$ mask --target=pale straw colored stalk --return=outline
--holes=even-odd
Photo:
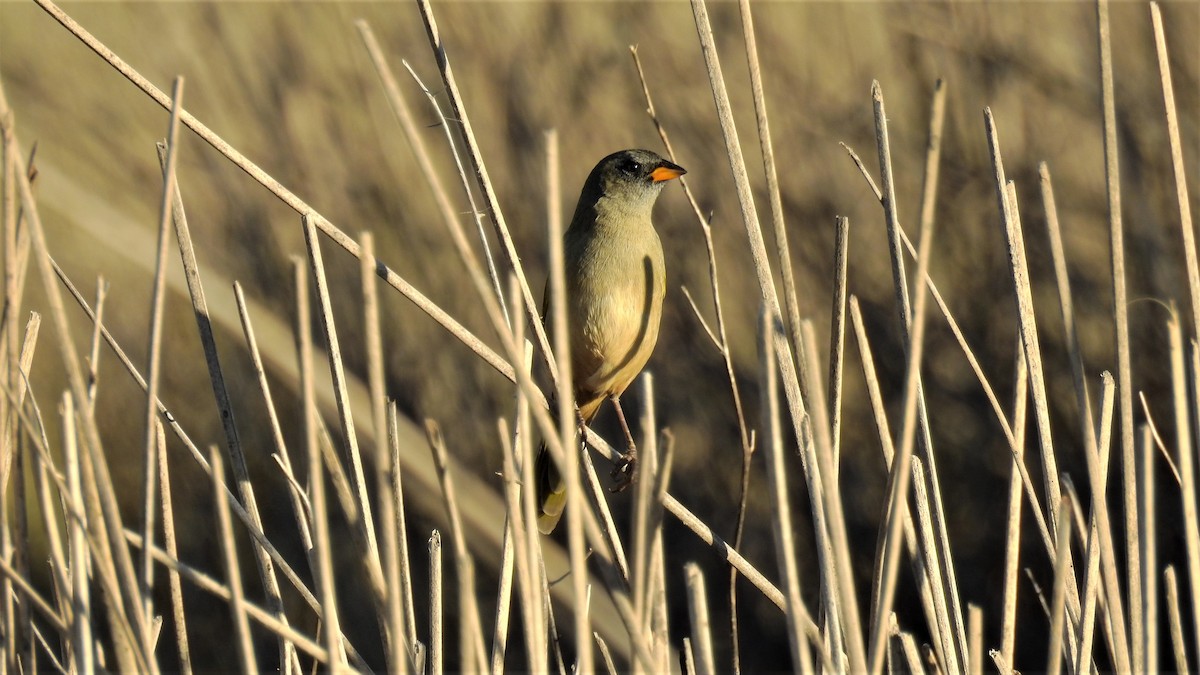
[[[214,446],[210,452],[210,464],[212,468],[212,483],[218,527],[217,531],[223,555],[222,559],[230,592],[230,607],[242,672],[252,674],[258,672],[245,606],[245,600],[228,505],[221,497],[224,484],[224,461],[218,448]],[[143,552],[149,551],[153,544],[152,540],[143,540]]]
[[[1173,655],[1174,659],[1173,664],[1176,672],[1180,675],[1187,675],[1188,671],[1186,656],[1186,650],[1181,617],[1178,585],[1175,570],[1173,566],[1168,565],[1164,572],[1164,580],[1165,594]]]
[[[760,355],[760,398],[763,402],[761,424],[763,443],[766,451],[768,485],[774,505],[771,511],[777,565],[787,597],[786,614],[793,667],[801,672],[812,672],[813,665],[808,645],[803,635],[802,618],[807,612],[801,596],[801,578],[796,557],[796,545],[789,498],[788,473],[784,465],[784,454],[778,397],[777,372],[771,334],[781,328],[772,324],[771,318],[764,313],[760,315],[759,351]]]
[[[165,160],[163,164],[164,178],[160,203],[155,264],[152,286],[148,345],[147,386],[144,421],[143,466],[143,539],[152,542],[155,530],[157,479],[156,419],[162,347],[161,341],[165,294],[165,283],[172,199],[177,185],[176,169],[178,153],[179,119],[185,82],[182,77],[176,77],[173,84],[172,103]],[[152,621],[154,614],[151,596],[153,589],[153,564],[147,549],[142,551],[140,586],[147,621]]]
[[[1108,0],[1096,0],[1100,73],[1100,104],[1103,111],[1103,139],[1111,260],[1113,303],[1113,323],[1117,356],[1117,377],[1124,515],[1126,586],[1128,592],[1129,632],[1120,634],[1118,638],[1131,645],[1131,658],[1135,668],[1144,663],[1142,581],[1136,480],[1137,470],[1133,415],[1133,388],[1125,270],[1124,234],[1121,207],[1120,182]]]
[[[684,569],[688,596],[688,604],[691,629],[692,643],[698,647],[695,651],[696,659],[695,663],[697,675],[712,675],[717,672],[715,664],[704,577],[698,565],[693,562],[686,564]]]
[[[780,307],[773,283],[770,265],[752,194],[711,27],[703,0],[692,0],[692,8],[698,35],[708,71],[710,84],[737,192],[743,223],[746,230],[762,301],[771,320],[781,321]],[[840,584],[837,578],[845,568],[834,560],[834,550],[839,538],[830,536],[831,528],[845,530],[839,509],[834,509],[832,514],[826,514],[825,484],[822,478],[819,456],[811,446],[801,445],[817,537],[818,556],[827,598],[827,619],[836,627],[833,634],[841,634],[841,612],[848,612],[845,634],[851,668],[860,671],[865,668],[865,652],[860,621],[857,615],[857,601],[852,597],[845,597],[847,591],[852,590],[850,580]],[[798,438],[803,438],[802,427],[806,414],[795,365],[785,337],[776,333],[773,343],[794,429]],[[838,551],[836,555],[847,556],[848,551]],[[836,660],[841,658],[840,651],[833,655]]]

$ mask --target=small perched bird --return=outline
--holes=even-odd
[[[657,341],[666,286],[663,249],[650,217],[652,209],[665,183],[684,174],[686,170],[648,150],[630,149],[610,154],[597,164],[584,183],[572,221],[564,235],[564,253],[568,339],[574,395],[582,422],[590,423],[606,399],[612,399],[628,443],[627,465],[634,460],[634,443],[618,399],[648,361]],[[560,518],[565,504],[565,483],[543,443],[536,458],[537,497],[541,508],[537,523],[542,534],[550,534]],[[548,283],[543,318],[549,305]]]

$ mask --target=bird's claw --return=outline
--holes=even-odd
[[[618,459],[610,475],[614,480],[616,484],[609,490],[614,493],[622,492],[630,486],[636,477],[637,471],[637,457],[635,449],[630,447],[627,452]]]

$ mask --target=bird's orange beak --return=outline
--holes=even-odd
[[[687,173],[686,170],[679,166],[670,162],[665,161],[651,172],[650,176],[654,183],[661,182],[674,179]]]

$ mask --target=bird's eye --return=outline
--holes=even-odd
[[[642,172],[642,165],[635,160],[630,160],[623,161],[619,168],[622,173],[632,176]]]

